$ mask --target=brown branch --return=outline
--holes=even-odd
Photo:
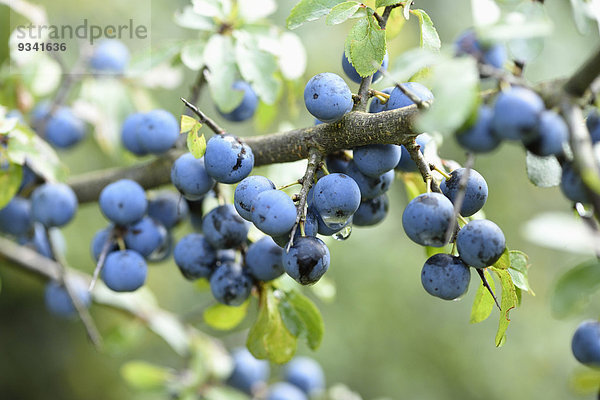
[[[185,105],[194,113],[199,117],[200,122],[208,126],[215,134],[222,135],[227,132],[217,124],[210,118],[207,116],[193,104],[183,98],[180,98]]]
[[[403,144],[409,153],[412,159],[415,163],[423,179],[430,187],[432,191],[442,193],[437,183],[433,180],[431,175],[429,166],[420,150],[420,147],[413,138]]]
[[[372,75],[362,78],[360,86],[358,91],[357,98],[355,98],[355,103],[352,111],[366,111],[367,105],[369,98],[369,93],[370,87],[372,80],[373,75]]]
[[[597,49],[595,53],[582,65],[566,83],[563,89],[566,93],[576,97],[582,97],[595,79],[600,75],[600,49]]]

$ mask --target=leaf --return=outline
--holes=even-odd
[[[326,24],[331,25],[339,24],[344,22],[353,16],[357,10],[361,7],[361,3],[354,1],[348,1],[339,4],[332,8],[326,19]]]
[[[533,295],[535,295],[529,283],[528,276],[528,270],[529,266],[528,261],[528,256],[524,253],[520,251],[514,250],[509,251],[510,257],[510,266],[508,270],[515,285],[518,288],[526,291]]]
[[[142,361],[130,361],[123,365],[120,370],[122,376],[127,383],[134,388],[140,390],[154,390],[163,388],[168,381],[173,378],[172,373],[166,368]]]
[[[399,82],[406,82],[413,76],[424,69],[437,64],[445,59],[442,55],[422,48],[416,48],[402,53],[399,57],[396,58],[393,64],[394,68],[389,72],[394,81]]]
[[[297,337],[304,337],[309,347],[313,350],[317,350],[323,338],[324,326],[322,317],[318,309],[311,300],[296,290],[287,293],[279,304],[279,308],[284,322],[286,326],[293,335]]]
[[[549,248],[580,254],[591,255],[600,248],[600,236],[581,220],[576,218],[571,214],[555,212],[548,212],[536,216],[524,224],[523,229],[523,236],[528,240],[538,245]]]
[[[204,134],[198,135],[198,132],[200,128],[201,124],[198,124],[194,126],[192,130],[188,133],[187,140],[187,147],[191,154],[197,159],[201,158],[205,154],[206,148],[206,140]]]
[[[251,83],[253,88],[260,99],[268,104],[273,104],[276,100],[280,90],[281,84],[280,80],[276,79],[275,74],[278,69],[278,65],[275,56],[259,48],[257,40],[249,32],[238,31],[235,52],[236,61],[240,72],[242,76],[246,81]]]
[[[420,174],[414,173],[406,173],[400,175],[405,185],[405,189],[407,194],[407,201],[409,202],[421,194],[426,192],[426,185],[422,178]]]
[[[441,47],[441,42],[437,32],[430,17],[424,10],[420,9],[414,9],[409,11],[418,17],[420,25],[421,32],[420,41],[420,46],[425,49],[433,51],[438,51]]]
[[[376,0],[375,7],[377,8],[394,5],[399,3],[399,1],[397,0]]]
[[[471,6],[474,24],[476,27],[490,25],[496,23],[500,19],[501,13],[500,7],[498,5],[494,0],[471,0]]]
[[[495,305],[494,299],[485,286],[484,286],[482,281],[480,281],[479,287],[476,293],[472,308],[470,319],[470,323],[473,324],[481,322],[487,319],[491,313]],[[492,275],[486,270],[484,270],[484,277],[487,273],[486,280],[493,291],[495,291],[495,286]]]
[[[198,122],[196,119],[187,115],[182,115],[180,121],[180,133],[183,133],[188,132],[193,129]]]
[[[193,7],[188,5],[183,8],[183,11],[175,11],[175,23],[180,26],[186,28],[207,31],[212,31],[215,27],[214,19],[209,17],[204,16],[199,14],[194,11]]]
[[[386,48],[385,31],[381,29],[373,17],[370,15],[357,21],[346,38],[345,49],[347,56],[359,75],[363,77],[369,76],[377,71],[382,62],[386,52]]]
[[[266,17],[272,14],[277,9],[277,5],[275,0],[244,0],[237,2],[240,17],[247,22],[253,22]]]
[[[514,39],[525,39],[545,37],[550,35],[553,31],[553,25],[552,20],[548,17],[543,4],[536,2],[529,2],[522,4],[526,7],[519,7],[518,11],[514,11],[508,14],[500,21],[493,25],[477,28],[477,36],[481,41],[494,43],[506,41]]]
[[[397,7],[391,10],[386,27],[386,39],[388,42],[398,36],[405,24],[406,20],[402,12],[403,7]]]
[[[424,132],[439,132],[443,134],[447,134],[455,131],[464,124],[478,105],[479,99],[479,74],[475,60],[471,58],[458,58],[454,59],[446,59],[431,68],[431,75],[425,79],[423,83],[430,88],[436,98],[429,110],[421,115],[416,121],[418,130]]]
[[[295,34],[291,32],[283,32],[279,39],[280,49],[277,60],[279,68],[284,78],[288,80],[294,80],[302,77],[306,69],[307,58],[306,51],[299,37]]]
[[[553,313],[557,318],[561,318],[580,313],[590,300],[590,296],[597,292],[600,288],[600,263],[596,260],[589,260],[571,269],[561,276],[554,287],[551,299],[551,308]]]
[[[23,171],[21,165],[13,163],[7,163],[9,164],[0,168],[0,209],[4,208],[12,199],[17,193],[21,183]],[[4,163],[0,158],[0,163]]]
[[[493,265],[494,268],[506,270],[506,269],[510,268],[511,262],[510,254],[508,248],[505,248],[505,249],[500,258]]]
[[[248,350],[258,359],[266,359],[279,364],[289,361],[294,355],[296,350],[297,340],[284,324],[278,308],[278,301],[270,287],[264,289],[261,293],[259,314],[257,320],[248,333],[247,346]]]
[[[240,104],[243,98],[243,92],[235,90],[232,87],[237,75],[236,63],[235,58],[236,54],[231,36],[226,36],[215,34],[209,40],[204,51],[204,58],[210,72],[207,76],[207,82],[213,99],[219,109],[224,113],[230,112]]]
[[[307,22],[316,20],[329,13],[332,8],[336,5],[343,2],[343,0],[301,0],[294,6],[286,20],[286,25],[288,29],[294,29],[302,25]]]
[[[191,70],[198,71],[205,65],[204,58],[204,51],[206,46],[206,42],[198,40],[194,41],[186,44],[182,47],[180,55],[182,63]]]
[[[598,389],[600,385],[600,371],[596,369],[586,368],[577,368],[574,372],[570,378],[570,385],[573,390],[577,393],[581,395],[595,395],[598,393]]]
[[[249,302],[248,300],[241,305],[236,307],[229,306],[219,303],[215,304],[204,311],[203,316],[204,321],[211,327],[218,330],[231,330],[240,324],[247,314]]]
[[[497,275],[499,277],[502,289],[501,312],[499,324],[495,340],[496,347],[500,347],[506,342],[506,331],[510,322],[509,314],[510,310],[516,307],[518,302],[514,284],[513,283],[510,275],[507,270],[503,269],[492,268]]]
[[[552,187],[557,186],[560,184],[562,172],[562,168],[557,160],[554,156],[544,157],[537,156],[527,150],[526,160],[527,174],[530,181],[535,185],[539,187]]]
[[[213,386],[207,390],[203,393],[202,400],[247,400],[250,398],[241,392],[235,389],[224,386]]]

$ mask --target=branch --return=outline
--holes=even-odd
[[[215,134],[222,135],[226,133],[226,131],[215,123],[212,119],[207,116],[193,104],[183,98],[180,98],[185,105],[194,113],[199,117],[201,123],[203,123],[209,127]]]
[[[251,147],[255,158],[255,166],[296,161],[308,158],[310,149],[315,148],[324,154],[374,143],[387,144],[404,144],[418,134],[411,129],[412,120],[418,111],[417,106],[409,106],[404,108],[373,114],[358,112],[347,113],[340,121],[274,134],[244,138],[244,142]],[[80,203],[96,201],[102,189],[108,184],[120,179],[132,179],[146,189],[150,189],[169,183],[172,164],[184,151],[180,150],[172,150],[154,160],[133,166],[96,171],[72,177],[68,182],[76,194]]]
[[[598,49],[577,71],[566,83],[563,89],[565,92],[575,97],[582,97],[592,83],[600,74],[600,49]]]

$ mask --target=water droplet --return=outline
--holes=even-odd
[[[321,216],[323,221],[327,227],[331,228],[332,229],[337,229],[347,223],[348,217],[339,217],[334,215],[332,216]]]
[[[334,239],[341,241],[343,241],[349,238],[352,232],[352,226],[353,225],[349,224],[348,225],[338,232],[333,235]]]

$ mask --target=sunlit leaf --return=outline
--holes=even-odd
[[[355,1],[348,1],[341,3],[332,8],[326,19],[326,23],[329,25],[333,25],[342,23],[353,16],[360,7],[362,3]]]
[[[316,20],[328,14],[331,9],[336,5],[343,2],[345,0],[301,0],[294,6],[286,20],[287,29],[294,29],[302,25],[306,22]]]
[[[235,307],[217,303],[205,310],[203,316],[204,321],[212,328],[220,330],[229,330],[234,328],[240,324],[246,316],[248,309],[249,301],[246,301],[240,306]]]
[[[379,68],[382,62],[386,52],[386,46],[385,31],[381,29],[373,17],[369,16],[359,19],[354,25],[346,38],[345,47],[346,55],[360,76],[365,77],[375,73]]]
[[[213,35],[209,40],[205,48],[204,54],[204,58],[210,72],[207,76],[207,80],[210,90],[212,99],[220,110],[225,113],[230,112],[238,106],[242,100],[243,96],[243,91],[234,90],[232,87],[237,75],[236,60],[236,54],[233,41],[231,36],[217,35]]]
[[[472,324],[481,322],[487,319],[491,313],[495,305],[494,299],[488,289],[484,286],[481,280],[478,289],[476,293],[471,312],[470,321]],[[486,270],[484,272],[484,276],[486,276],[486,280],[493,291],[495,291],[495,286],[492,275]]]
[[[125,381],[132,387],[138,390],[154,390],[164,388],[165,384],[172,378],[172,373],[166,368],[142,361],[129,361],[121,367],[121,374]]]
[[[420,9],[414,9],[409,11],[418,17],[421,29],[420,46],[425,49],[433,51],[438,51],[441,47],[441,42],[436,29],[435,28],[433,22],[429,16],[424,10]]]
[[[495,341],[496,347],[500,347],[506,342],[506,331],[510,323],[509,312],[517,306],[518,300],[513,282],[509,273],[507,270],[503,269],[492,268],[500,280],[502,290],[501,307],[500,319]]]
[[[539,187],[552,187],[557,186],[560,184],[562,172],[562,168],[557,160],[554,156],[544,157],[537,156],[528,151],[527,153],[526,160],[527,174],[530,181],[535,185]]]
[[[20,186],[23,172],[22,170],[22,166],[14,163],[8,163],[5,165],[0,164],[0,209],[4,208],[12,199],[16,194]]]

